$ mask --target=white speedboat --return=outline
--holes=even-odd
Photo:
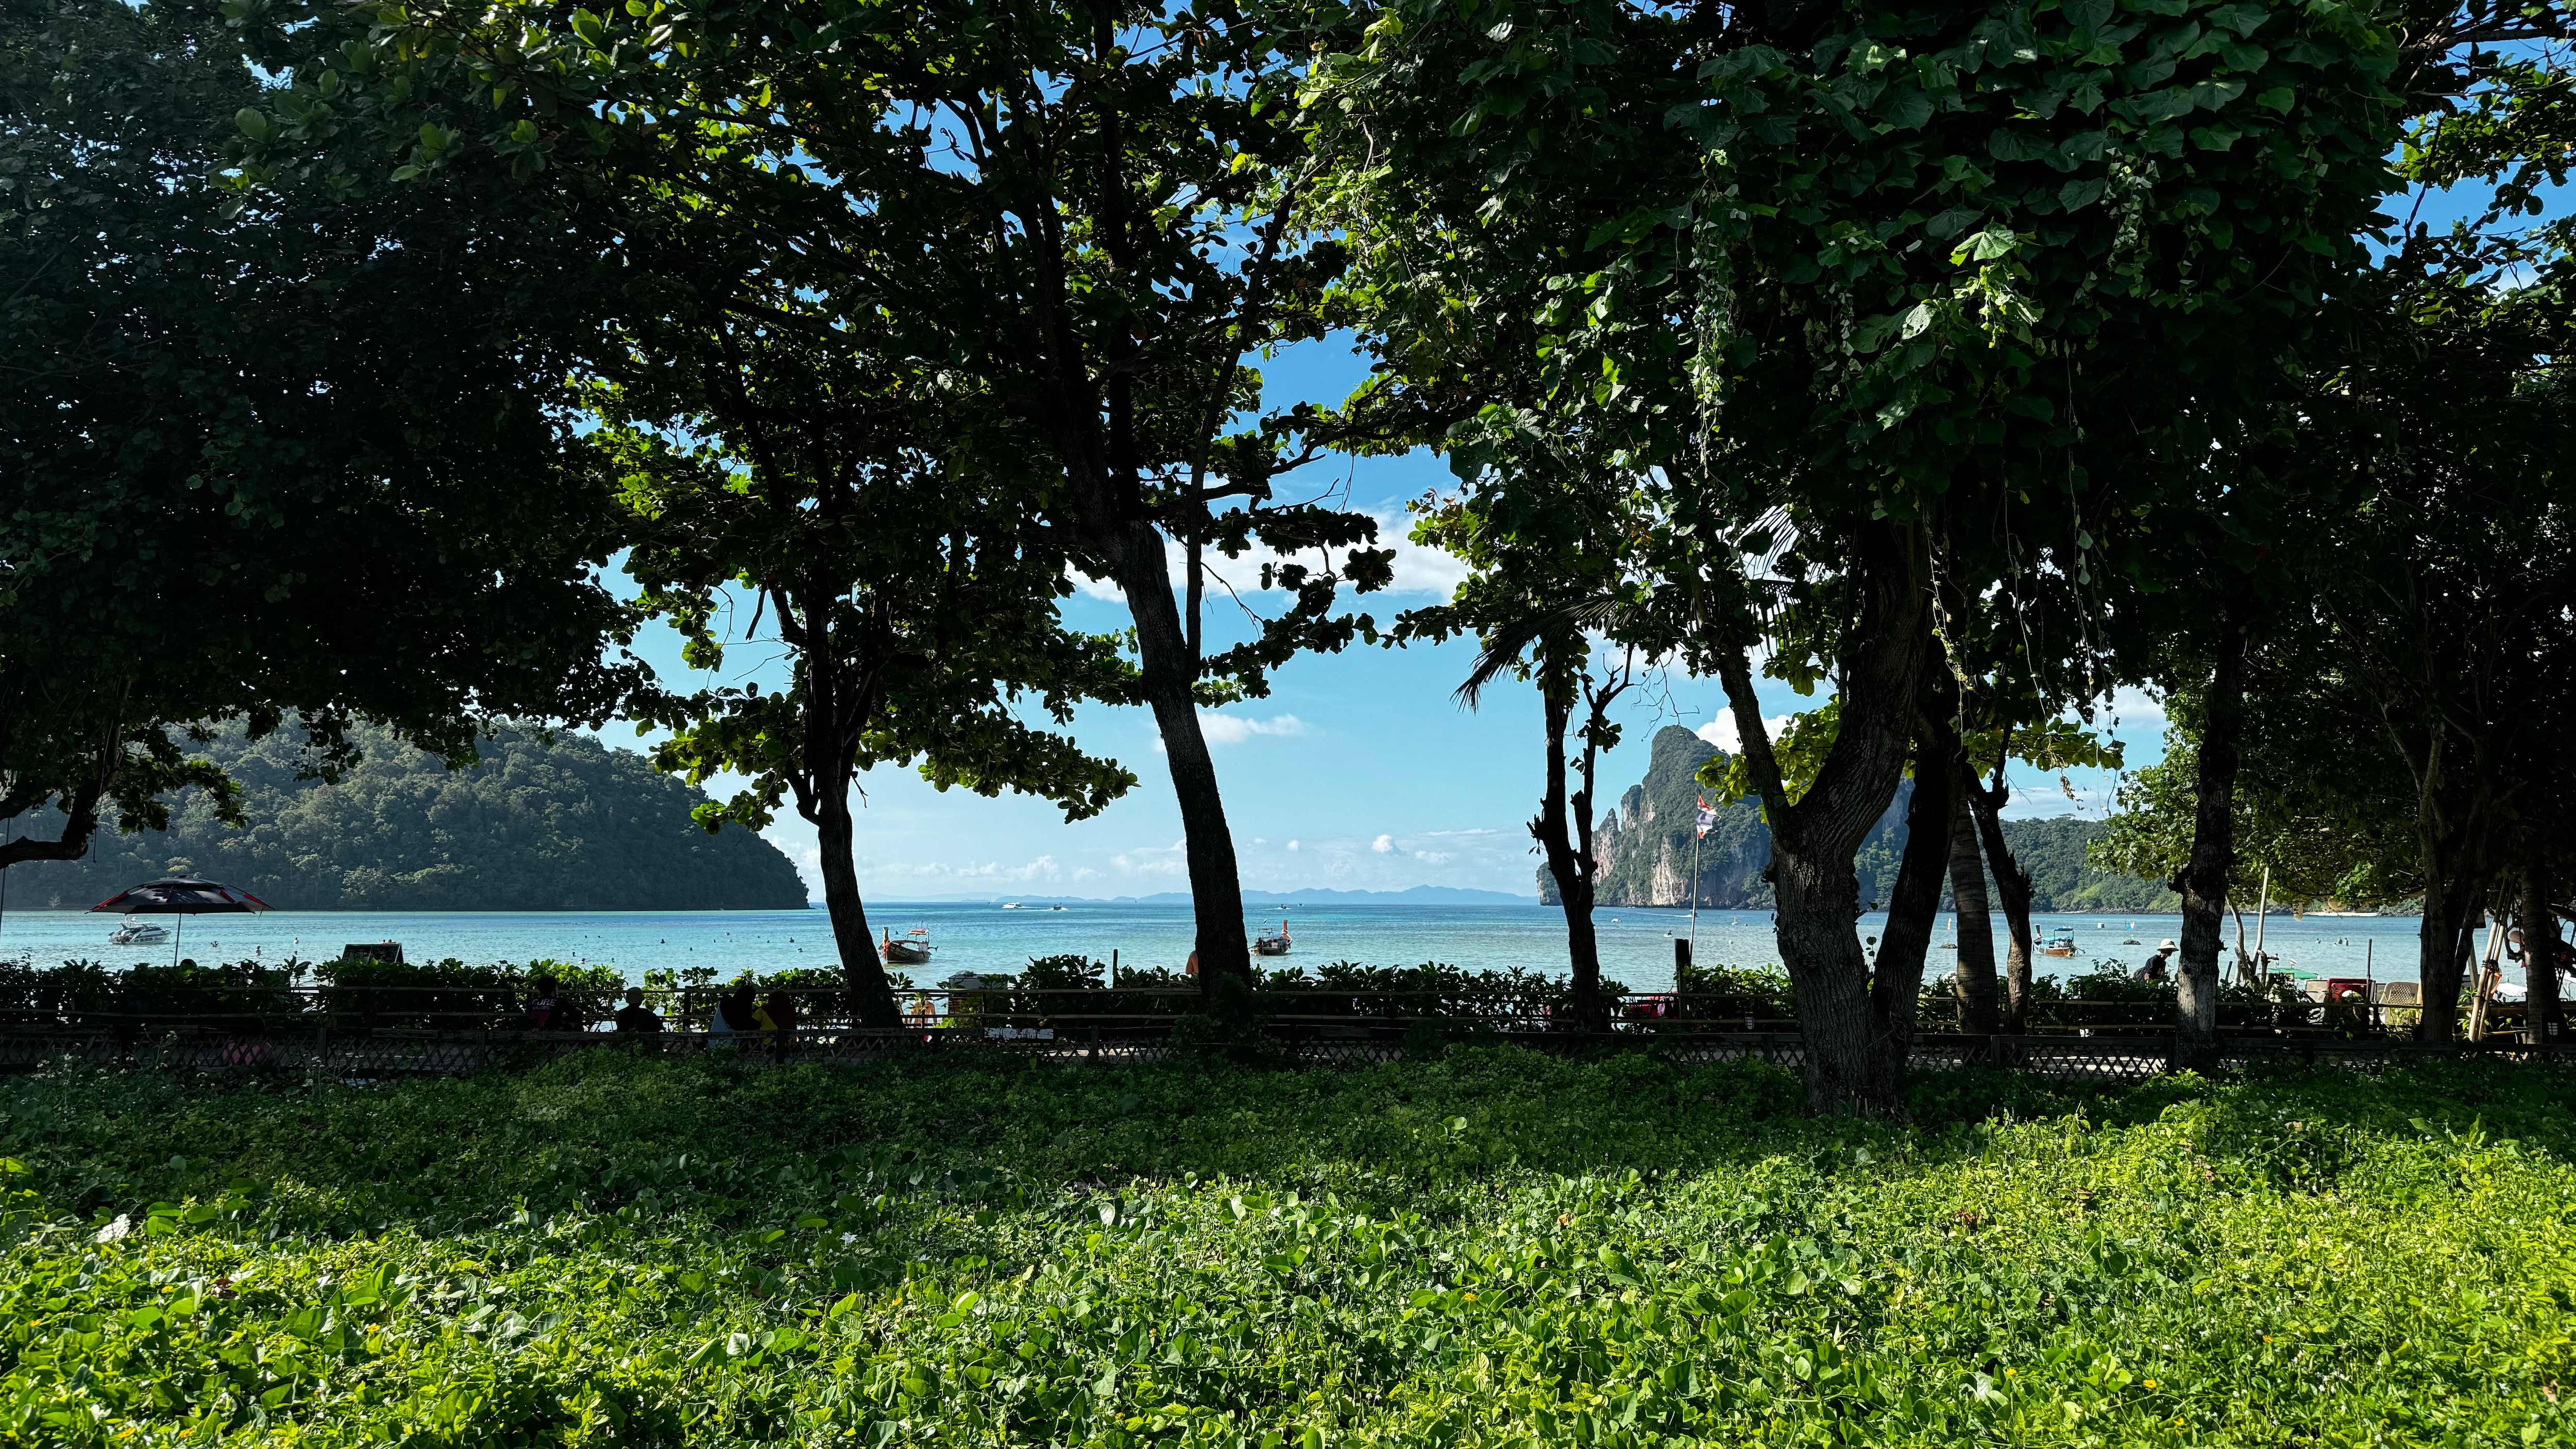
[[[154,923],[129,919],[108,937],[108,944],[120,946],[159,943],[169,939],[169,933],[166,928]]]

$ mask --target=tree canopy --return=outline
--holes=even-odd
[[[458,183],[350,194],[321,180],[246,194],[217,183],[232,115],[266,95],[242,38],[208,8],[86,0],[10,0],[0,28],[0,276],[0,564],[0,809],[64,808],[66,834],[0,848],[0,862],[78,853],[104,801],[124,825],[157,824],[156,793],[210,778],[183,766],[187,725],[226,716],[266,732],[291,709],[328,737],[367,717],[463,759],[481,719],[508,712],[597,719],[614,710],[632,675],[602,658],[624,615],[595,574],[615,544],[612,482],[578,432],[564,369],[583,316],[585,260],[515,233],[510,201]]]

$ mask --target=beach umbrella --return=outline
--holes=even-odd
[[[186,915],[200,914],[265,912],[271,908],[263,900],[234,888],[206,880],[175,878],[138,885],[89,909],[94,913],[139,914],[173,914],[181,917],[180,930],[173,933],[173,961],[175,965]]]

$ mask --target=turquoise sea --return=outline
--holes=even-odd
[[[539,958],[612,965],[634,980],[653,968],[710,967],[720,975],[832,963],[827,922],[819,908],[800,912],[538,913],[279,912],[189,919],[178,942],[143,948],[107,945],[119,918],[78,912],[20,911],[0,917],[0,960],[93,960],[118,967],[183,954],[201,960],[336,958],[344,943],[395,940],[412,959],[523,962]],[[910,973],[924,984],[957,970],[1014,971],[1033,956],[1077,952],[1126,964],[1179,968],[1191,949],[1192,925],[1187,906],[1109,902],[1004,909],[996,903],[870,903],[871,923],[899,934],[925,928],[935,948],[933,964]],[[1551,906],[1315,904],[1263,911],[1255,894],[1248,925],[1267,933],[1285,920],[1295,945],[1283,965],[1348,959],[1376,966],[1436,961],[1470,969],[1564,970],[1563,916]],[[2264,927],[2266,949],[2305,973],[2413,979],[2417,920],[2407,917],[2274,917]],[[1687,911],[1605,906],[1596,915],[1606,973],[1640,991],[1670,986],[1674,937],[1692,931]],[[2045,915],[2034,923],[2040,937],[2073,936],[2078,946],[2072,958],[2041,958],[2045,975],[2087,970],[2097,959],[2133,967],[2180,926],[2178,917]],[[1701,910],[1697,925],[1697,961],[1758,967],[1778,962],[1768,912]],[[1860,934],[1875,937],[1884,918],[1874,914],[1857,923]],[[1955,955],[1936,949],[1930,970],[1944,974]]]

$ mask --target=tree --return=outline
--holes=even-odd
[[[2123,752],[2119,743],[2069,721],[2063,714],[2043,716],[2047,703],[2037,691],[2011,691],[2009,673],[1999,668],[1987,684],[1964,691],[1969,703],[1965,713],[1979,721],[2018,721],[1970,728],[1962,768],[1962,798],[1996,887],[1993,893],[2006,916],[2007,948],[2000,1030],[2016,1034],[2022,1031],[2031,994],[2034,944],[2031,918],[2034,890],[2032,873],[2009,841],[2000,813],[2011,797],[2008,772],[2013,759],[2050,773],[2070,768],[2118,768]],[[2069,706],[2090,711],[2091,701],[2084,699]]]
[[[2288,542],[2259,596],[2262,627],[2169,702],[2175,732],[2167,760],[2131,781],[2097,858],[2134,871],[2199,873],[2213,959],[2219,908],[2252,895],[2257,872],[2268,872],[2280,899],[2423,900],[2418,968],[2426,1005],[2418,1030],[2427,1041],[2451,1039],[2470,927],[2498,887],[2530,871],[2519,858],[2526,817],[2548,837],[2552,782],[2566,779],[2563,733],[2547,727],[2569,698],[2570,490],[2563,473],[2571,426],[2562,363],[2571,315],[2553,261],[2525,285],[2504,286],[2488,243],[2417,237],[2349,307],[2341,362],[2304,402],[2293,482],[2294,524],[2265,530]],[[2187,641],[2164,673],[2188,679],[2195,650]],[[2238,844],[2229,862],[2209,860],[2214,837]],[[2213,767],[2213,737],[2235,758]]]
[[[1870,967],[1850,926],[1858,905],[1851,855],[1915,758],[1938,657],[1930,598],[1937,573],[1968,598],[1999,582],[2063,575],[2096,607],[2133,568],[2159,508],[2187,505],[2244,417],[2265,415],[2325,283],[2352,265],[2397,121],[2388,33],[2361,9],[2199,6],[2137,18],[2105,4],[1937,13],[1793,6],[1657,12],[1565,2],[1378,6],[1348,24],[1307,108],[1323,146],[1344,165],[1356,256],[1412,267],[1371,292],[1406,299],[1385,355],[1420,376],[1440,362],[1440,340],[1485,316],[1529,318],[1553,427],[1584,430],[1663,485],[1648,551],[1673,613],[1694,620],[1686,662],[1724,682],[1773,831],[1780,945],[1798,992],[1813,1104],[1831,1110],[1897,1111],[1906,1041],[1873,1007]],[[1761,726],[1750,650],[1778,677],[1834,684],[1841,723],[1811,786],[1794,801]]]
[[[728,772],[750,780],[731,800],[699,806],[700,822],[764,828],[786,797],[817,830],[825,897],[856,1020],[886,1029],[901,1021],[857,883],[851,798],[860,773],[881,763],[918,764],[926,779],[991,795],[1007,788],[1049,795],[1075,820],[1095,814],[1134,783],[1134,775],[1017,716],[1025,695],[1063,724],[1080,698],[1120,698],[1133,684],[1114,639],[1077,636],[1060,627],[1067,560],[1037,516],[1044,493],[1022,462],[984,444],[953,379],[855,360],[838,338],[818,347],[811,338],[832,332],[828,288],[766,273],[745,282],[759,302],[720,296],[649,329],[631,382],[602,392],[638,529],[627,571],[643,586],[643,607],[678,623],[693,666],[719,666],[736,591],[767,617],[792,662],[788,689],[720,688],[649,700],[645,715],[674,732],[654,750],[656,762],[697,784]]]
[[[217,182],[225,118],[263,94],[242,42],[210,13],[189,5],[14,0],[0,21],[0,276],[0,518],[0,810],[61,809],[59,836],[11,843],[0,862],[79,856],[102,817],[130,827],[161,823],[169,789],[220,784],[188,755],[188,727],[227,716],[265,733],[299,710],[324,768],[344,757],[352,719],[379,718],[438,751],[467,759],[480,722],[498,713],[599,718],[632,676],[601,658],[624,616],[593,574],[615,543],[608,482],[573,426],[559,367],[580,327],[580,270],[537,245],[492,247],[511,222],[441,189],[348,205],[320,179],[247,199]]]
[[[1200,960],[1210,992],[1247,981],[1250,967],[1232,839],[1197,709],[1266,690],[1268,673],[1303,648],[1342,648],[1366,623],[1333,613],[1339,584],[1374,589],[1390,576],[1366,515],[1279,497],[1276,478],[1313,455],[1294,413],[1236,425],[1260,395],[1247,355],[1316,334],[1315,304],[1340,252],[1301,227],[1297,209],[1310,180],[1289,102],[1298,57],[1224,0],[1199,10],[1071,0],[999,0],[910,11],[770,2],[712,12],[656,8],[598,13],[514,0],[497,7],[382,6],[362,64],[324,56],[298,68],[279,113],[325,105],[363,115],[376,136],[413,144],[395,177],[498,162],[535,175],[579,171],[728,206],[835,276],[845,299],[867,294],[870,343],[921,366],[954,369],[1060,473],[1048,520],[1077,569],[1118,583],[1134,616],[1139,696],[1154,710],[1185,826]],[[1263,548],[1262,578],[1293,601],[1245,643],[1210,652],[1199,617],[1204,551],[1236,557]],[[1172,547],[1187,566],[1186,607],[1172,595]]]
[[[1593,917],[1599,862],[1594,851],[1598,756],[1620,740],[1611,707],[1637,682],[1640,642],[1652,650],[1641,592],[1625,567],[1622,494],[1635,495],[1623,482],[1557,458],[1548,442],[1533,439],[1531,452],[1508,464],[1487,451],[1454,460],[1477,480],[1465,494],[1430,507],[1415,536],[1460,558],[1472,571],[1448,602],[1402,615],[1390,642],[1476,635],[1482,647],[1458,697],[1472,708],[1491,684],[1509,673],[1534,683],[1540,694],[1545,761],[1541,807],[1528,828],[1547,865],[1566,924],[1577,1030],[1600,1033],[1610,1026]],[[1580,746],[1573,768],[1579,783],[1568,790],[1568,730]]]
[[[2451,1039],[2469,931],[2499,875],[2513,869],[2513,826],[2533,787],[2554,777],[2564,732],[2550,727],[2576,648],[2568,613],[2576,598],[2576,492],[2565,471],[2576,424],[2562,360],[2575,343],[2562,263],[2529,287],[2505,287],[2476,253],[2423,257],[2420,250],[2398,260],[2401,288],[2313,429],[2315,465],[2367,481],[2367,497],[2335,520],[2307,573],[2347,674],[2374,710],[2413,781],[2417,881],[2425,906],[2418,967],[2426,1005],[2418,1032],[2432,1042]]]
[[[2214,635],[2201,617],[2173,619],[2167,639],[2149,639],[2139,651],[2183,664],[2166,683],[2203,691],[2194,796],[2198,803],[2188,859],[2175,879],[2185,898],[2179,1012],[2186,1055],[2203,1055],[2213,1047],[2221,891],[2235,861],[2235,777],[2247,715],[2239,696],[2250,635],[2267,631],[2282,613],[2299,614],[2302,600],[2281,597],[2265,556],[2316,539],[2315,519],[2339,520],[2370,495],[2367,470],[2335,477],[2334,467],[2310,468],[2321,433],[2353,418],[2343,368],[2371,366],[2372,336],[2384,335],[2390,273],[2353,274],[2337,304],[2343,331],[2317,336],[2303,384],[2283,398],[2269,434],[2245,451],[2266,458],[2278,488],[2213,488],[2167,545],[2176,572],[2203,575],[2203,590],[2227,601]],[[2447,184],[2478,174],[2491,181],[2513,171],[2489,216],[2525,209],[2536,174],[2564,165],[2564,110],[2547,91],[2548,64],[2534,64],[2522,45],[2569,34],[2566,10],[2557,4],[2444,4],[2412,7],[2398,18],[2388,83],[2409,123],[2402,169],[2418,180]],[[2431,944],[2444,928],[2428,918],[2424,959],[2444,953],[2445,965],[2427,968],[2423,989],[2444,999],[2422,1017],[2422,1031],[2447,1037],[2457,966],[2451,944]],[[2427,880],[2429,908],[2442,893],[2438,872]]]

